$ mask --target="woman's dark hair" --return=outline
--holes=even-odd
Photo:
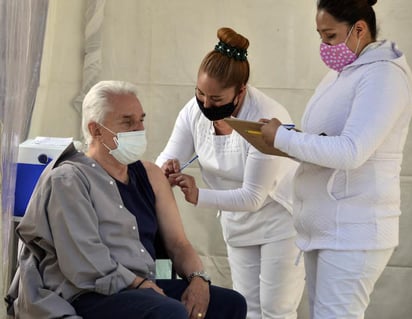
[[[334,17],[337,21],[341,22],[345,22],[350,25],[354,25],[358,20],[364,20],[367,24],[371,33],[372,40],[376,40],[377,34],[376,16],[372,6],[376,4],[377,0],[318,0],[317,6],[317,10],[323,10],[327,12]]]
[[[221,83],[224,88],[235,87],[236,91],[239,91],[241,87],[248,82],[250,70],[249,63],[247,59],[247,50],[249,46],[249,42],[247,38],[236,32],[230,28],[221,28],[217,31],[217,35],[219,42],[215,49],[207,54],[202,61],[198,72],[204,72]],[[236,58],[235,55],[225,53],[226,51],[222,50],[222,46],[229,51],[238,54],[242,58]]]

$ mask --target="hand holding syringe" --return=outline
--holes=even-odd
[[[182,165],[179,171],[180,172],[187,167],[198,158],[198,155],[196,155],[188,161]]]

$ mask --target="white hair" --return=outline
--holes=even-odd
[[[110,95],[118,95],[133,94],[137,97],[137,87],[132,83],[121,81],[100,81],[91,88],[86,95],[83,101],[82,108],[82,131],[86,144],[90,144],[92,138],[87,125],[92,122],[102,123],[104,120],[106,115],[115,105],[110,105],[109,100]]]

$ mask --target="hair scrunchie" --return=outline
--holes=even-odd
[[[215,51],[217,51],[231,58],[233,58],[238,61],[246,61],[247,59],[247,50],[239,49],[231,46],[221,41],[219,41],[219,42],[215,47]]]

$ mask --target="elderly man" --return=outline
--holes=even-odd
[[[192,318],[234,319],[247,317],[245,299],[235,291],[211,285],[200,259],[186,237],[176,203],[168,181],[160,169],[153,163],[140,160],[146,148],[144,123],[145,114],[138,99],[135,86],[129,83],[117,81],[103,81],[93,86],[84,99],[82,129],[88,146],[87,153],[77,152],[72,144],[60,157],[50,164],[41,177],[32,197],[25,215],[16,231],[26,246],[21,258],[20,275],[22,282],[18,299],[14,302],[15,316],[23,318],[49,318],[64,317],[137,319],[142,318]],[[168,253],[177,272],[184,280],[155,280],[155,239],[159,233],[163,239]],[[32,276],[34,263],[38,276]]]

